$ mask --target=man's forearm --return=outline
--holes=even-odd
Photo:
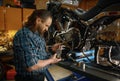
[[[38,64],[36,64],[31,67],[30,67],[27,69],[29,72],[40,69],[46,66],[51,64],[52,63],[52,59],[49,59],[45,60],[40,60],[36,63]]]

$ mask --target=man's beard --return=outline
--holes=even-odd
[[[37,30],[40,35],[44,36],[44,33],[45,35],[47,31],[43,30],[38,27],[38,29]]]
[[[39,27],[38,25],[37,30],[40,35],[42,35],[42,30],[40,26]]]

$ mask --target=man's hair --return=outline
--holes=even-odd
[[[24,26],[28,27],[36,25],[35,24],[35,22],[37,18],[41,18],[44,22],[47,18],[51,17],[52,19],[52,15],[48,10],[44,9],[40,9],[38,10],[34,10],[30,16],[28,18],[27,22],[24,23]]]

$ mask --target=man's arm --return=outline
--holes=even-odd
[[[56,57],[57,54],[54,54],[50,59],[44,60],[38,60],[37,64],[34,65],[26,69],[29,71],[29,72],[40,69],[48,65],[56,63],[62,60],[57,58]]]

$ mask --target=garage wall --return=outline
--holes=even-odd
[[[99,0],[80,0],[78,7],[84,9],[85,10],[89,10],[91,8],[95,6],[98,1]]]
[[[35,0],[36,8],[37,9],[46,9],[46,2],[50,1],[48,0]]]

